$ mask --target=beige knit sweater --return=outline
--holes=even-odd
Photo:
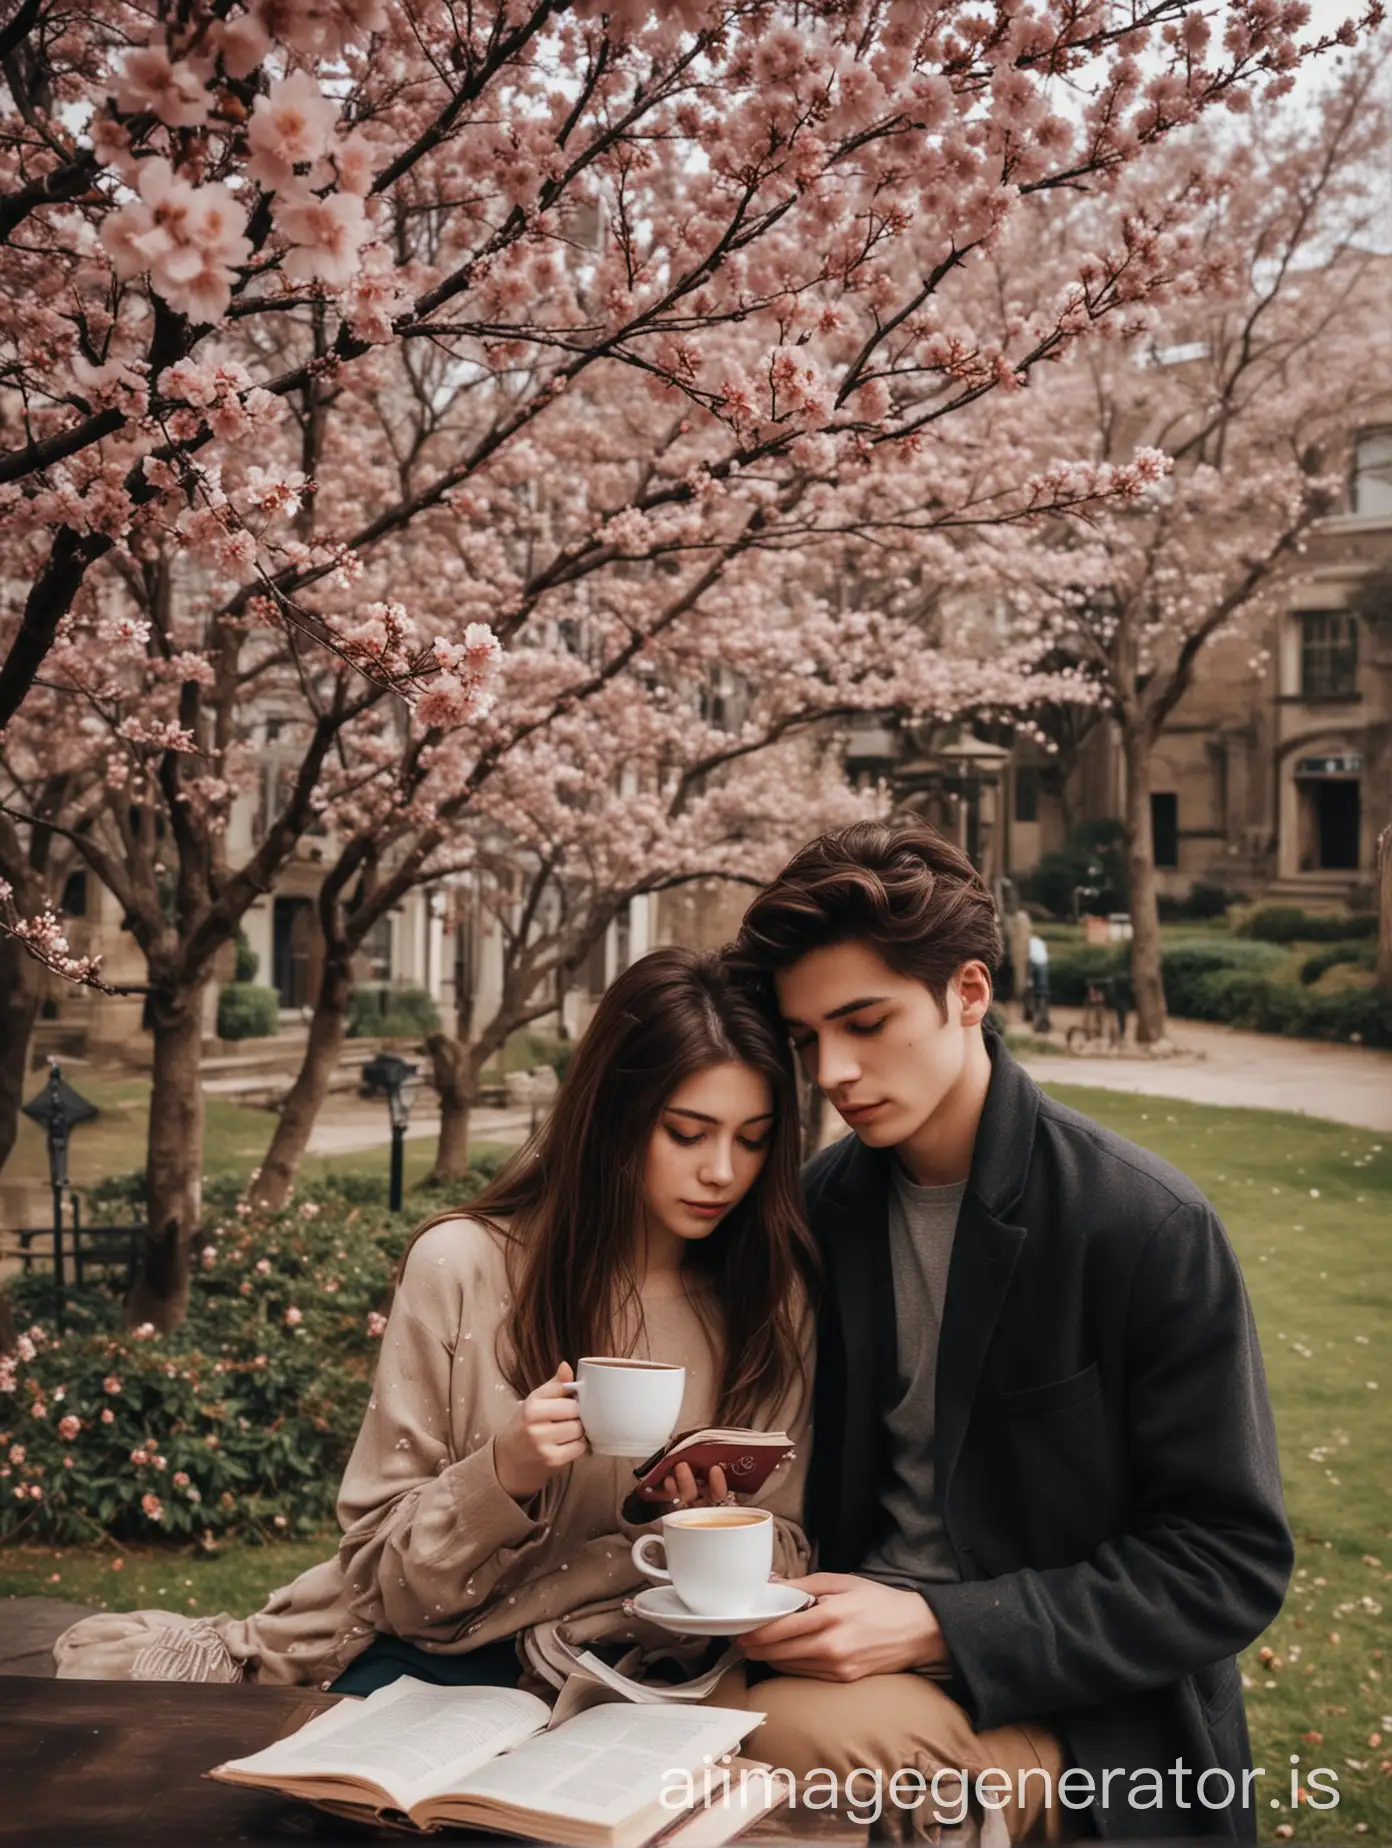
[[[631,1563],[630,1544],[651,1527],[627,1524],[619,1510],[634,1481],[630,1462],[588,1455],[558,1472],[525,1510],[502,1488],[495,1473],[493,1440],[509,1423],[519,1399],[499,1372],[494,1340],[508,1310],[508,1282],[502,1241],[478,1221],[462,1217],[435,1224],[413,1246],[395,1295],[369,1405],[341,1486],[337,1513],[344,1532],[337,1555],[273,1594],[263,1609],[249,1618],[210,1620],[248,1676],[270,1683],[329,1682],[382,1631],[442,1653],[460,1653],[639,1588],[647,1582]],[[712,1421],[719,1362],[691,1300],[644,1293],[627,1352],[685,1366],[688,1374],[678,1429]],[[800,1391],[756,1421],[761,1428],[787,1428],[799,1448],[757,1498],[776,1514],[775,1571],[792,1577],[807,1571],[810,1556],[800,1523],[810,1416],[806,1395]],[[58,1644],[59,1673],[115,1676],[151,1634],[153,1613],[139,1623],[109,1615],[82,1620]],[[802,1350],[812,1366],[810,1318]]]

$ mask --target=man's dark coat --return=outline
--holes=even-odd
[[[936,1489],[963,1582],[921,1586],[947,1640],[959,1697],[979,1730],[1027,1719],[1052,1723],[1101,1793],[1104,1770],[1119,1771],[1091,1823],[1105,1837],[1254,1836],[1256,1810],[1288,1795],[1285,1765],[1268,1766],[1242,1807],[1243,1772],[1251,1763],[1236,1655],[1280,1610],[1292,1563],[1271,1413],[1253,1320],[1236,1259],[1214,1211],[1193,1183],[1169,1165],[1045,1096],[990,1034],[993,1073],[951,1258],[937,1369]],[[823,1570],[856,1572],[880,1534],[886,1408],[897,1394],[894,1296],[888,1250],[887,1191],[893,1157],[848,1137],[815,1157],[804,1172],[809,1216],[828,1271],[817,1374],[808,1513]],[[1213,1811],[1198,1805],[1195,1778],[1215,1766],[1236,1780],[1233,1807]],[[1128,1774],[1144,1766],[1164,1773],[1162,1807],[1131,1807],[1155,1792]],[[1205,1783],[1210,1802],[1224,1797],[1222,1778]],[[1172,1768],[1178,1758],[1189,1770],[1178,1791]]]

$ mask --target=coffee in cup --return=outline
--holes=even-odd
[[[676,1426],[685,1392],[685,1367],[613,1357],[585,1357],[578,1363],[576,1389],[579,1415],[592,1451],[599,1455],[642,1459],[663,1448]]]
[[[644,1534],[632,1545],[632,1561],[649,1578],[672,1585],[677,1596],[695,1616],[739,1615],[756,1609],[772,1574],[774,1523],[768,1509],[721,1507],[683,1509],[662,1517],[660,1534]],[[666,1570],[648,1562],[648,1548],[661,1545],[665,1554]]]

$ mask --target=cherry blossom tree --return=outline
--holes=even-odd
[[[1203,208],[1189,235],[1208,253],[1212,271],[1199,300],[1160,308],[1146,334],[1129,343],[1081,347],[1044,394],[1098,461],[1143,439],[1171,457],[1174,471],[1124,508],[1114,504],[1025,548],[994,534],[976,552],[986,581],[1013,596],[1023,630],[1052,646],[1045,660],[1072,660],[1093,679],[1096,712],[1110,717],[1120,734],[1125,766],[1133,979],[1140,1040],[1161,1041],[1166,1025],[1151,817],[1151,762],[1162,731],[1201,672],[1206,650],[1220,639],[1249,636],[1256,656],[1286,576],[1297,565],[1313,525],[1337,507],[1349,475],[1351,436],[1392,393],[1392,330],[1385,315],[1390,258],[1376,237],[1386,197],[1385,153],[1391,128],[1385,47],[1352,60],[1307,113],[1254,121],[1238,143],[1223,138],[1170,150],[1175,182],[1192,161]],[[1041,246],[1058,227],[1038,225]]]
[[[1187,200],[1107,208],[1126,171],[1207,109],[1280,94],[1323,39],[1306,35],[1304,5],[1229,0],[1218,20],[1185,1],[906,6],[558,3],[445,10],[394,0],[255,0],[249,5],[24,0],[1,29],[0,232],[6,237],[0,475],[8,579],[0,669],[6,812],[22,832],[47,825],[27,799],[55,752],[72,763],[63,839],[117,898],[146,962],[154,1063],[148,1178],[151,1233],[136,1316],[178,1319],[198,1212],[201,1121],[196,1066],[204,988],[244,914],[313,826],[343,838],[320,913],[415,879],[509,756],[687,631],[731,652],[766,609],[747,606],[702,631],[728,573],[834,533],[877,533],[887,499],[914,537],[1135,491],[1150,464],[980,484],[964,433],[981,405],[1087,334],[1128,327],[1151,299],[1188,285],[1187,253],[1164,234]],[[1021,211],[1092,188],[1105,229],[1089,263],[1028,312],[1003,314],[974,272]],[[251,855],[232,865],[224,841],[232,805],[251,791],[270,710],[297,751]],[[853,678],[871,676],[870,626],[844,640]],[[790,671],[805,654],[794,623],[767,621]],[[524,663],[496,708],[501,648]]]
[[[614,775],[612,755],[585,762],[567,740],[561,747],[568,776],[524,777],[521,764],[510,768],[476,822],[481,835],[472,865],[474,918],[490,922],[500,941],[499,997],[488,1014],[479,1015],[467,990],[460,995],[453,1029],[427,1036],[432,1080],[441,1102],[441,1125],[432,1181],[458,1180],[467,1172],[469,1120],[484,1068],[518,1030],[555,1012],[558,996],[617,918],[638,899],[710,879],[756,887],[771,877],[794,849],[819,831],[882,812],[887,798],[881,789],[853,790],[836,751],[823,740],[777,745],[712,780],[663,759],[626,754],[622,773]]]
[[[462,867],[527,866],[527,894],[515,900],[511,878],[493,886],[492,913],[504,930],[510,957],[503,1004],[487,1029],[431,1048],[452,1167],[457,1165],[479,1069],[511,1032],[552,1007],[539,986],[579,960],[625,902],[700,877],[736,877],[775,867],[802,838],[859,810],[859,798],[837,793],[827,766],[789,797],[786,750],[854,712],[1016,712],[1039,697],[1088,694],[1077,672],[1038,676],[1021,650],[986,662],[976,650],[936,648],[922,625],[873,606],[851,612],[825,595],[822,565],[794,584],[778,551],[754,551],[714,581],[708,564],[698,568],[699,604],[679,587],[680,624],[646,626],[641,650],[620,675],[606,672],[616,650],[624,655],[630,626],[594,609],[574,621],[573,655],[519,647],[504,661],[497,706],[455,751],[433,750],[419,799],[403,802],[403,766],[416,766],[409,746],[379,781],[355,781],[350,801],[331,803],[341,847],[317,894],[324,964],[304,1057],[252,1193],[259,1204],[283,1203],[342,1052],[355,959],[378,923],[411,891]],[[576,667],[592,657],[603,665],[583,683],[585,698],[554,698],[552,676],[573,687]],[[1087,492],[1100,500],[1116,491],[1115,476],[1088,476]],[[718,684],[731,688],[729,710],[716,710],[708,694]],[[1140,483],[1153,465],[1131,464]]]

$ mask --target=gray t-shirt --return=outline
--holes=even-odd
[[[951,1253],[966,1181],[946,1186],[919,1186],[895,1163],[889,1198],[888,1227],[897,1329],[897,1366],[901,1397],[887,1415],[890,1469],[882,1503],[887,1518],[885,1536],[860,1567],[861,1574],[889,1583],[911,1586],[917,1581],[944,1583],[959,1580],[960,1572],[937,1505],[935,1478],[935,1412],[937,1355]]]

